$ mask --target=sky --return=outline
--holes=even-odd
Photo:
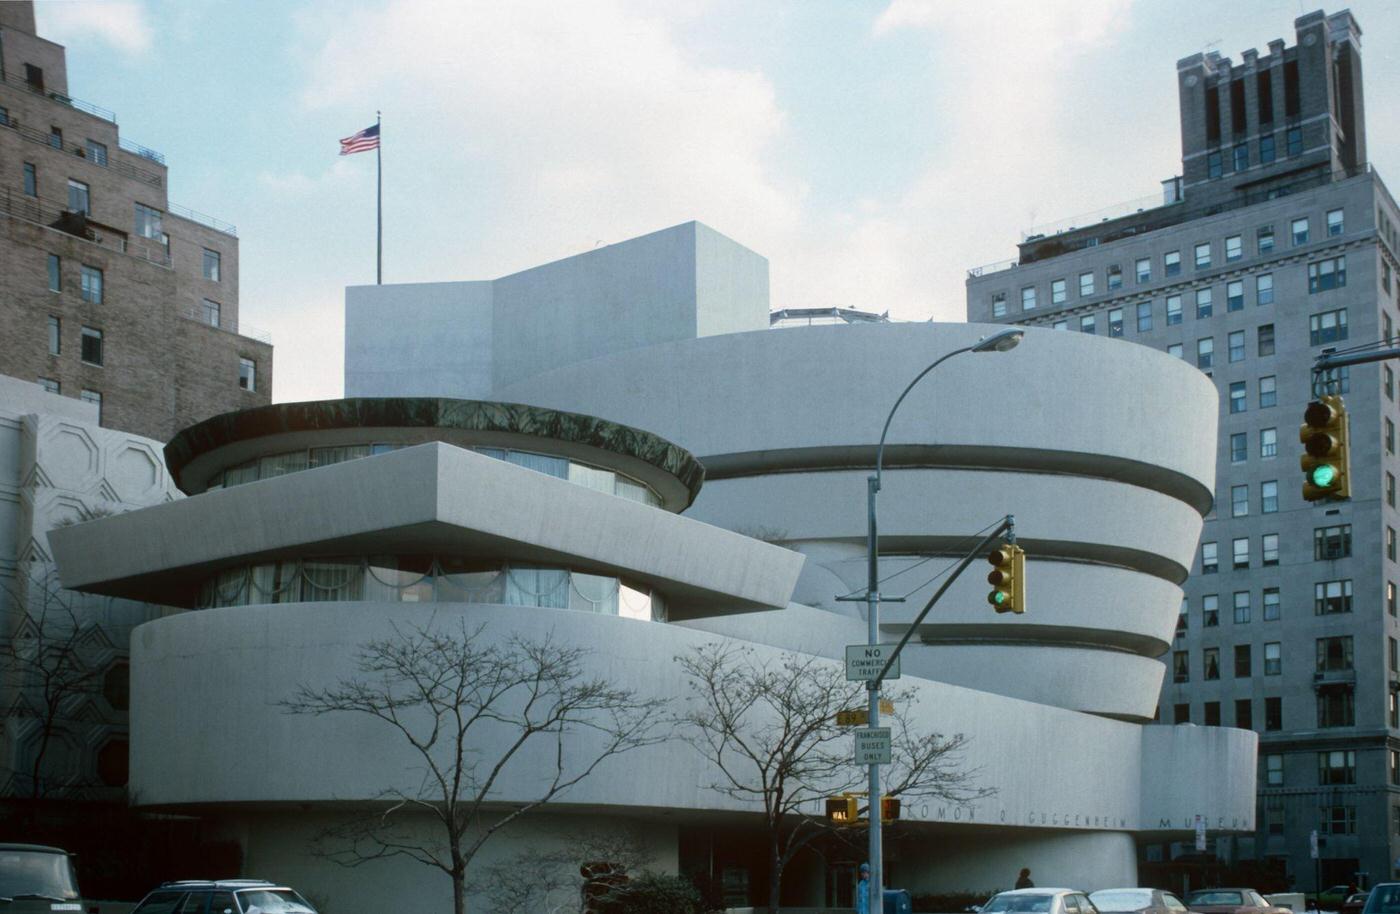
[[[1213,49],[1233,59],[1278,37],[1294,43],[1293,18],[1318,7],[1288,0],[547,0],[38,0],[39,34],[67,46],[71,95],[116,111],[122,136],[167,155],[171,200],[239,227],[241,323],[271,333],[275,344],[274,400],[335,398],[342,394],[344,288],[375,279],[375,154],[338,157],[338,140],[383,118],[384,274],[386,283],[489,279],[691,220],[701,221],[769,258],[772,307],[855,307],[910,320],[963,320],[967,269],[1011,257],[1026,230],[1160,194],[1160,181],[1180,172],[1175,63],[1194,52]],[[1400,119],[1384,116],[1400,100],[1400,8],[1391,0],[1355,0],[1349,6],[1361,24],[1370,158],[1383,176],[1400,175]]]

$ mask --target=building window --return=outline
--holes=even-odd
[[[1208,369],[1212,367],[1213,357],[1213,338],[1209,338],[1198,339],[1197,356],[1197,364],[1200,369]]]
[[[1006,292],[999,292],[993,294],[992,301],[992,313],[993,317],[1002,317],[1006,315],[1007,311]],[[208,256],[211,252],[205,249],[206,265],[206,278],[208,278],[207,260]]]
[[[1166,324],[1170,326],[1182,323],[1182,305],[1181,296],[1176,295],[1166,297]]]
[[[1387,504],[1392,507],[1396,507],[1396,481],[1393,473],[1385,472],[1385,496]]]
[[[221,281],[221,256],[220,252],[205,248],[203,252],[203,274],[205,279],[216,282]],[[1005,293],[998,293],[1002,301],[1004,312],[1005,298]],[[1034,290],[1030,289],[1032,293],[1030,307],[1034,307]],[[1023,305],[1025,296],[1023,290]]]
[[[1123,313],[1122,309],[1111,309],[1108,313],[1108,326],[1109,336],[1113,338],[1120,338],[1124,336]]]
[[[86,153],[88,158],[96,164],[105,167],[108,165],[108,151],[105,145],[90,138],[86,140]]]
[[[1315,615],[1346,613],[1352,612],[1352,583],[1351,579],[1321,582],[1315,583]]]
[[[1256,234],[1257,248],[1258,253],[1262,255],[1271,252],[1275,246],[1274,233],[1272,225],[1259,227]]]
[[[35,165],[26,161],[23,165],[23,192],[26,196],[37,197],[37,171]]]
[[[1249,550],[1249,539],[1246,537],[1232,539],[1232,546],[1233,568],[1236,570],[1246,569],[1250,567]]]
[[[1271,459],[1277,457],[1277,432],[1276,428],[1266,428],[1260,430],[1260,455],[1261,459]]]
[[[1348,727],[1355,725],[1354,704],[1354,694],[1350,686],[1330,688],[1320,691],[1317,696],[1317,724],[1318,728]]]
[[[1281,675],[1281,642],[1269,642],[1264,644],[1263,649],[1264,662],[1263,671],[1265,676],[1272,676]]]
[[[1394,528],[1387,526],[1385,539],[1386,547],[1386,555],[1388,560],[1392,561],[1396,561],[1396,533]]]
[[[1202,269],[1210,267],[1211,263],[1211,248],[1209,243],[1200,243],[1195,245],[1193,253],[1194,259],[1194,264],[1196,269]]]
[[[1066,280],[1062,279],[1057,279],[1051,281],[1051,305],[1062,304],[1066,301],[1067,295],[1067,289]]]
[[[1295,219],[1290,223],[1290,232],[1291,242],[1293,246],[1299,246],[1305,244],[1309,241],[1310,228],[1309,219],[1305,217],[1301,218]]]
[[[61,292],[61,258],[55,254],[47,255],[48,285],[49,291],[56,292]]]
[[[1227,336],[1227,353],[1228,361],[1232,363],[1243,361],[1245,357],[1245,335],[1244,331],[1232,331]]]
[[[1135,261],[1135,267],[1136,281],[1139,285],[1151,282],[1151,273],[1150,258],[1140,258]]]
[[[1248,144],[1242,143],[1233,147],[1233,171],[1238,172],[1245,171],[1248,167]]]
[[[1203,725],[1217,727],[1221,726],[1221,706],[1219,701],[1208,701],[1203,703]]]
[[[1262,566],[1267,567],[1277,566],[1279,562],[1279,535],[1275,533],[1261,535]]]
[[[1093,334],[1096,332],[1096,315],[1083,315],[1080,319],[1080,331],[1084,333]]]
[[[1173,681],[1179,683],[1189,681],[1189,656],[1187,651],[1178,651],[1173,653]]]
[[[1258,306],[1268,305],[1274,303],[1274,291],[1273,278],[1271,273],[1267,273],[1256,276],[1256,301]]]
[[[1387,611],[1392,617],[1397,616],[1397,589],[1395,583],[1387,580],[1386,589],[1386,599]]]
[[[1244,305],[1243,290],[1243,282],[1239,280],[1227,282],[1227,312],[1234,312],[1243,310]]]
[[[1163,258],[1164,264],[1164,272],[1165,276],[1170,277],[1179,275],[1181,271],[1181,257],[1179,251],[1170,251],[1165,253]]]
[[[161,211],[139,203],[134,203],[134,232],[137,236],[157,240],[163,240],[162,219],[163,215]]]
[[[1035,309],[1036,305],[1036,291],[1034,287],[1025,287],[1021,289],[1021,296],[1023,311]]]
[[[1207,287],[1202,289],[1198,289],[1195,294],[1196,308],[1196,319],[1202,319],[1211,317],[1213,313],[1213,291],[1211,287]]]
[[[1208,154],[1207,162],[1208,168],[1208,177],[1213,179],[1221,177],[1223,173],[1223,158],[1221,152],[1217,151],[1213,151]]]
[[[1248,516],[1249,494],[1247,485],[1231,486],[1231,517],[1237,517]]]
[[[1336,636],[1316,639],[1316,668],[1317,672],[1350,671],[1354,668],[1353,645],[1353,636]]]
[[[1276,156],[1275,141],[1274,135],[1271,133],[1260,137],[1259,142],[1259,160],[1261,164],[1269,164],[1275,161]]]
[[[1388,691],[1388,720],[1390,728],[1400,728],[1400,695],[1393,691]]]
[[[1169,344],[1167,348],[1167,355],[1184,360],[1184,348],[1182,344],[1176,343],[1178,344]]]
[[[1233,623],[1238,624],[1247,624],[1251,621],[1252,613],[1249,591],[1238,591],[1233,594]]]
[[[1400,751],[1391,749],[1388,754],[1389,758],[1389,782],[1393,785],[1400,785]]]
[[[1232,433],[1229,440],[1230,450],[1230,463],[1235,464],[1246,462],[1247,458],[1247,433]]]
[[[1341,209],[1336,209],[1326,212],[1326,230],[1328,236],[1339,236],[1343,234],[1344,230],[1344,211]]]
[[[1201,544],[1202,568],[1202,574],[1211,574],[1218,572],[1218,544],[1215,542],[1205,542]]]
[[[1174,705],[1174,723],[1179,724],[1190,723],[1190,707],[1189,703],[1178,703]]]
[[[256,391],[256,361],[245,358],[239,358],[239,388],[249,391]]]
[[[1347,315],[1346,308],[1332,311],[1319,313],[1310,316],[1310,345],[1319,345],[1346,340],[1348,336]]]
[[[51,126],[49,138],[49,145],[56,149],[63,150],[63,134],[62,129],[56,126]]]
[[[1285,813],[1284,800],[1283,796],[1265,796],[1264,804],[1263,828],[1268,835],[1282,835],[1285,830],[1286,818]],[[1266,702],[1266,715],[1267,713],[1267,700]],[[1268,730],[1266,718],[1266,730]]]
[[[102,397],[101,393],[95,390],[87,389],[83,389],[80,394],[80,401],[96,405],[98,413],[98,423],[101,424],[102,418]]]
[[[1324,389],[1334,393],[1343,394],[1349,393],[1349,384],[1350,366],[1343,366],[1322,372],[1321,381]]]
[[[1261,514],[1270,514],[1278,512],[1278,483],[1275,479],[1261,482],[1260,492],[1261,496]]]
[[[59,356],[61,353],[61,319],[57,316],[48,316],[48,350],[50,356]]]
[[[1382,369],[1383,391],[1387,399],[1394,400],[1394,373],[1389,365],[1383,365]]]
[[[81,294],[84,301],[93,304],[103,304],[103,273],[101,269],[82,264],[81,269]]]
[[[1308,287],[1310,294],[1346,286],[1346,264],[1344,255],[1308,264]]]
[[[81,342],[80,357],[83,362],[92,365],[99,366],[103,365],[103,334],[101,330],[84,326],[81,329]]]
[[[1242,235],[1234,235],[1225,238],[1225,258],[1227,262],[1237,261],[1242,258]]]
[[[1120,265],[1114,264],[1107,267],[1106,278],[1106,286],[1109,291],[1121,289],[1123,282],[1123,275]]]
[[[1265,731],[1277,731],[1282,730],[1282,697],[1266,697],[1265,702]]]
[[[1388,417],[1383,420],[1383,442],[1386,454],[1395,454],[1395,428],[1393,423]]]
[[[1252,729],[1253,725],[1252,718],[1252,701],[1249,699],[1237,699],[1235,702],[1235,726],[1242,729]]]
[[[1238,382],[1231,382],[1228,389],[1229,395],[1229,412],[1233,414],[1245,412],[1247,408],[1246,393],[1246,382],[1242,381]]]
[[[87,216],[91,216],[90,201],[90,192],[89,187],[86,183],[70,179],[68,179],[68,210],[72,212],[81,213]]]
[[[203,299],[202,304],[203,314],[205,322],[214,327],[221,327],[221,307],[220,303],[207,299]]]
[[[1095,276],[1093,272],[1084,272],[1079,275],[1079,293],[1081,297],[1092,296],[1095,292]]]
[[[1283,786],[1283,756],[1279,754],[1269,754],[1264,756],[1264,766],[1265,774],[1264,781],[1266,786]]]
[[[41,377],[37,379],[37,383],[42,387],[45,392],[52,394],[60,394],[60,382],[55,379]]]
[[[1212,594],[1202,596],[1202,605],[1203,627],[1217,627],[1219,623],[1218,614],[1218,595]]]
[[[1235,678],[1250,678],[1252,674],[1252,652],[1248,644],[1234,646],[1233,658]]]
[[[1391,673],[1400,672],[1400,643],[1393,637],[1388,637],[1388,667]]]
[[[1220,679],[1219,658],[1219,649],[1213,647],[1203,649],[1203,679],[1207,681],[1216,680]]]
[[[1274,324],[1262,324],[1257,329],[1257,354],[1261,357],[1272,356],[1275,352],[1276,342]]]
[[[1056,331],[1068,331],[1068,324],[1067,320],[1055,320],[1051,328]]]
[[[1137,304],[1136,309],[1136,326],[1139,333],[1150,331],[1152,328],[1152,302],[1142,302]]]
[[[1261,409],[1271,408],[1277,405],[1276,376],[1265,376],[1260,378],[1259,383],[1259,405]]]
[[[1355,753],[1352,749],[1318,752],[1319,778],[1318,783],[1323,786],[1355,784],[1356,780]]]

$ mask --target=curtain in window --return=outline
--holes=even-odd
[[[437,571],[437,599],[441,602],[487,603],[498,604],[504,603],[505,573],[499,569],[481,569],[478,562],[474,568],[463,560],[441,559]]]
[[[615,615],[618,611],[618,595],[619,581],[615,578],[579,573],[572,573],[571,580],[569,607],[576,610]]]
[[[378,602],[432,602],[434,598],[433,564],[428,558],[381,556],[369,558],[365,580],[365,599]]]
[[[239,466],[230,468],[225,471],[223,483],[226,487],[239,485],[248,482],[255,481],[259,478],[258,473],[258,465],[255,461]]]
[[[300,600],[300,578],[298,562],[290,561],[257,565],[252,567],[248,603],[253,604],[262,604],[295,602]]]
[[[618,612],[621,617],[649,621],[662,619],[660,603],[654,594],[619,581]]]
[[[358,601],[362,599],[365,574],[359,562],[307,561],[302,564],[302,599],[308,602],[329,601]]]
[[[658,505],[659,501],[649,488],[642,484],[618,475],[616,479],[615,494],[626,499],[652,505]]]
[[[552,476],[565,479],[569,478],[569,461],[563,458],[518,451],[510,451],[505,458],[508,462]]]
[[[551,608],[568,608],[570,592],[567,572],[562,570],[524,567],[511,567],[506,570],[505,604]]]
[[[258,461],[258,479],[266,479],[307,469],[307,451],[297,451],[289,453],[270,456],[262,458]]]
[[[370,445],[350,445],[338,447],[315,448],[310,450],[309,465],[312,468],[331,465],[338,463],[369,456],[370,452]]]
[[[617,486],[617,478],[615,472],[575,463],[569,463],[567,479],[572,483],[611,495],[616,494]]]

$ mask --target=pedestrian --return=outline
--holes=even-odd
[[[1031,870],[1028,868],[1022,868],[1015,884],[1015,889],[1035,888],[1035,884],[1031,879]]]
[[[868,863],[862,863],[859,868],[860,878],[856,890],[856,914],[870,914],[870,867]]]

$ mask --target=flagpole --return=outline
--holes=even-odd
[[[381,127],[379,131],[378,142],[376,146],[377,168],[377,284],[382,284],[382,150],[383,140]],[[377,128],[382,124],[382,112],[377,111]]]

